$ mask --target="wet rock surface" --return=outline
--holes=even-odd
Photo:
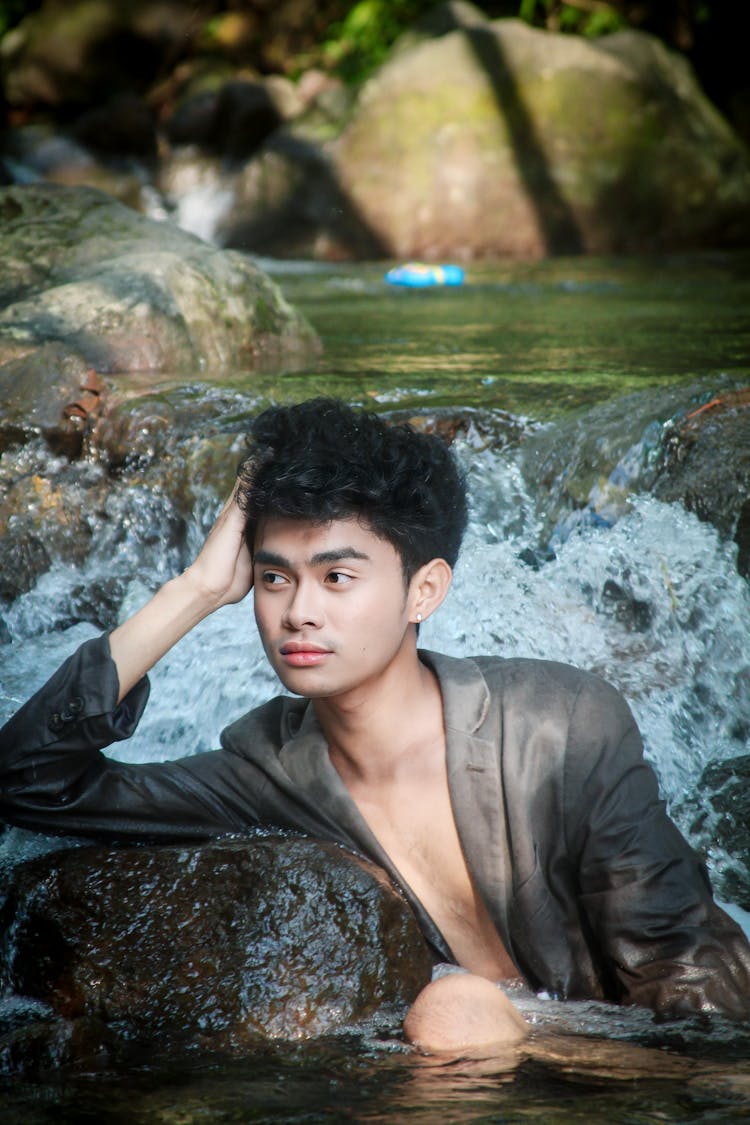
[[[80,357],[63,346],[53,341],[0,365],[0,453],[41,436],[53,451],[75,458],[81,455],[87,429],[106,401],[106,389],[103,379]]]
[[[38,184],[0,190],[0,251],[4,265],[0,296],[0,365],[55,340],[101,373],[144,371],[216,372],[232,368],[251,370],[266,360],[291,366],[309,359],[318,342],[307,322],[285,300],[277,286],[248,259],[236,253],[220,251],[169,224],[150,221],[94,189]]]
[[[264,1040],[305,1038],[353,1028],[364,1020],[397,1018],[430,978],[431,959],[410,910],[379,869],[334,847],[307,840],[267,837],[244,841],[223,841],[202,846],[116,849],[85,847],[30,861],[15,870],[1,916],[6,980],[19,996],[45,1003],[64,1021],[67,1061],[109,1053],[118,1042],[153,1043],[162,1054],[174,1048],[239,1054]],[[27,1027],[13,1036],[14,1051],[44,1052],[41,1038]]]
[[[542,549],[552,548],[580,526],[612,526],[627,512],[632,495],[647,492],[666,502],[677,502],[717,529],[721,538],[737,543],[737,568],[744,577],[750,576],[750,388],[734,385],[712,390],[697,383],[689,386],[641,392],[597,406],[577,416],[561,421],[551,442],[548,434],[530,435],[524,450],[524,475],[540,489],[546,513]],[[614,589],[607,595],[612,611],[621,599]]]
[[[722,865],[721,886],[723,895],[750,912],[750,753],[710,764],[703,772],[691,805],[700,810],[693,828],[704,835],[707,849],[718,847],[724,850],[732,860]],[[738,691],[744,690],[746,702],[750,702],[750,669],[746,669],[738,678]],[[738,736],[746,740],[750,735],[750,722],[743,731],[738,731]]]
[[[705,401],[685,411],[671,422],[664,436],[662,463],[652,491],[658,498],[668,501],[678,500],[702,519],[713,524],[724,538],[734,540],[738,550],[738,569],[745,577],[750,576],[750,387],[713,395]]]

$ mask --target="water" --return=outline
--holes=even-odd
[[[266,401],[326,392],[406,414],[461,411],[470,421],[455,442],[472,484],[472,522],[449,602],[420,634],[423,645],[460,654],[487,652],[547,656],[595,669],[620,687],[633,706],[665,796],[686,833],[695,819],[687,806],[706,762],[748,752],[739,730],[748,729],[750,703],[740,689],[750,654],[750,593],[736,569],[736,547],[677,504],[662,503],[649,494],[651,458],[669,419],[716,392],[744,385],[750,378],[750,259],[713,255],[700,258],[619,262],[583,259],[523,266],[476,265],[462,291],[390,292],[381,281],[385,267],[269,263],[288,296],[303,308],[322,335],[326,349],[315,371],[235,375],[223,385],[180,390],[174,378],[161,388],[181,409],[170,455],[181,472],[237,456],[244,420]],[[126,1098],[116,1074],[5,1086],[12,1123],[110,1118],[132,1122],[397,1120],[678,1122],[740,1120],[750,1116],[750,1048],[747,1034],[723,1025],[656,1029],[648,1015],[589,1006],[547,1005],[529,1012],[541,1028],[562,1021],[565,1033],[632,1041],[659,1051],[635,1058],[588,1040],[585,1052],[563,1061],[543,1045],[512,1074],[493,1061],[435,1065],[402,1052],[394,1030],[364,1039],[270,1048],[246,1063],[135,1067]],[[128,613],[195,552],[219,503],[221,472],[205,473],[183,520],[158,485],[163,467],[155,453],[107,484],[106,515],[93,522],[92,550],[82,565],[59,562],[2,615],[11,643],[1,649],[0,718],[9,714],[96,625],[81,619],[81,590],[108,582],[115,613]],[[159,760],[214,746],[225,722],[279,690],[255,637],[251,603],[221,610],[192,633],[154,669],[152,701],[138,735],[115,752],[130,761]],[[81,493],[102,483],[101,465],[53,466],[43,449],[29,447],[4,455],[17,472],[63,471]],[[0,860],[5,865],[43,845],[28,834],[12,832],[4,838]],[[675,1077],[665,1046],[696,1065],[690,1081]],[[718,884],[734,858],[713,849],[709,857]],[[184,682],[196,684],[201,706],[185,714]],[[186,405],[198,398],[202,412],[194,417]]]

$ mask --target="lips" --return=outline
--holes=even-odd
[[[281,656],[286,664],[296,667],[304,667],[313,666],[321,663],[331,654],[331,650],[311,642],[298,641],[290,642],[283,643],[279,650]]]

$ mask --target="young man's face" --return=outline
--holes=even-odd
[[[256,622],[269,660],[287,690],[310,698],[325,698],[376,685],[398,658],[414,648],[401,560],[395,548],[355,519],[337,520],[321,526],[290,519],[270,518],[259,526],[254,547],[254,592]]]

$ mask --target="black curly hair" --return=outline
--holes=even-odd
[[[250,429],[248,455],[239,468],[238,500],[246,518],[245,538],[252,551],[259,521],[274,515],[322,524],[338,519],[358,517],[379,537],[391,543],[400,555],[406,584],[420,566],[436,557],[455,565],[468,518],[465,480],[446,442],[438,436],[418,432],[408,424],[388,425],[375,414],[353,408],[338,400],[321,396],[290,406],[272,406],[255,418]]]

